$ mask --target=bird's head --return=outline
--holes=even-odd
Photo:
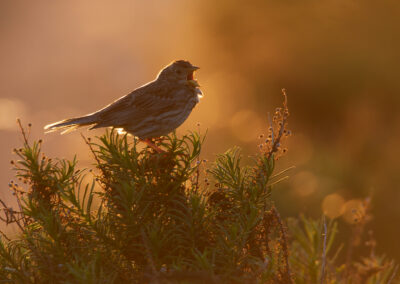
[[[167,66],[159,73],[158,78],[163,79],[174,81],[181,83],[188,84],[194,87],[199,87],[199,86],[198,82],[194,79],[194,72],[200,68],[193,65],[187,61],[181,60],[180,60],[172,62],[170,65]]]

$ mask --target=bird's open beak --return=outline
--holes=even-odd
[[[200,87],[200,86],[196,80],[194,78],[194,72],[200,68],[196,66],[192,66],[192,72],[188,75],[187,80],[190,85],[196,88],[196,87]]]

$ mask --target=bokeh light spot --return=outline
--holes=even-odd
[[[331,219],[336,218],[342,215],[344,211],[344,207],[345,201],[341,195],[335,193],[329,195],[325,197],[322,203],[322,207],[323,213]]]
[[[0,99],[0,130],[17,130],[16,123],[16,119],[19,117],[24,117],[26,112],[26,108],[25,104],[18,100],[13,99],[1,98]]]
[[[293,187],[293,189],[297,195],[304,196],[302,197],[307,196],[315,192],[318,186],[318,182],[317,177],[312,173],[307,171],[303,171],[298,173],[294,176],[292,183]]]

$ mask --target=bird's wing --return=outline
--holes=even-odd
[[[97,117],[98,122],[93,128],[112,126],[117,127],[122,127],[128,123],[132,123],[136,120],[139,120],[145,116],[150,114],[155,115],[167,110],[175,104],[174,96],[176,92],[174,87],[170,84],[163,84],[163,82],[155,81],[135,90],[131,93],[117,100],[95,113]]]

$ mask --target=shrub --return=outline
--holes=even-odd
[[[173,133],[156,143],[166,152],[156,154],[151,148],[139,148],[135,140],[128,142],[128,137],[118,134],[112,129],[93,141],[85,138],[88,148],[92,152],[96,167],[94,171],[77,169],[77,160],[50,159],[41,152],[42,141],[30,143],[25,130],[21,127],[24,143],[23,148],[14,150],[19,160],[13,163],[16,174],[23,186],[11,182],[10,186],[18,202],[19,210],[13,210],[2,201],[3,209],[2,222],[18,226],[19,234],[12,239],[3,233],[0,245],[0,278],[3,282],[28,283],[321,283],[387,283],[393,280],[396,268],[395,264],[373,255],[358,262],[337,264],[337,251],[332,250],[337,227],[335,222],[326,223],[324,217],[318,221],[302,217],[285,221],[281,217],[270,196],[272,187],[284,177],[285,172],[274,173],[276,158],[286,151],[280,144],[290,133],[287,129],[288,110],[285,97],[284,107],[276,110],[266,139],[252,165],[242,166],[240,149],[234,148],[218,156],[211,166],[199,157],[204,137],[193,131],[179,138]]]

